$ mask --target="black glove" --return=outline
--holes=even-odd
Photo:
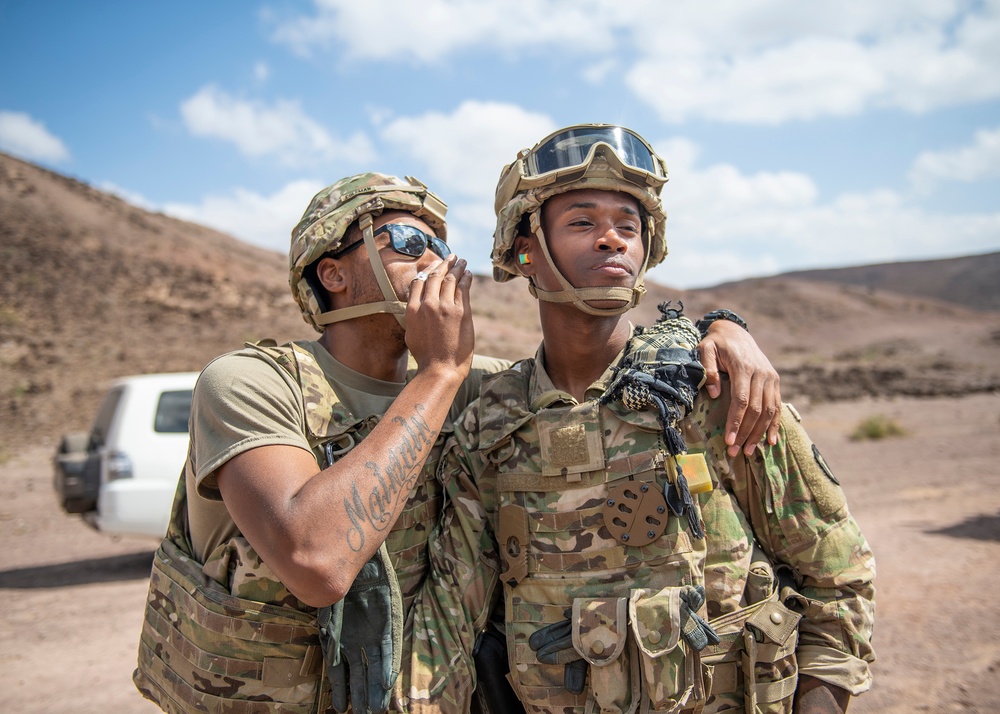
[[[702,585],[685,587],[680,594],[681,602],[681,626],[683,637],[694,650],[701,651],[710,643],[714,645],[721,641],[714,629],[696,613],[705,600],[705,591]]]
[[[317,612],[326,671],[331,684],[334,710],[342,713],[348,711],[348,690],[354,714],[382,714],[388,710],[393,686],[400,669],[401,621],[401,603],[398,584],[383,545],[373,558],[361,569],[347,595],[340,601]]]
[[[564,687],[570,692],[576,694],[582,693],[585,685],[588,663],[579,656],[572,644],[572,624],[567,614],[568,619],[542,627],[529,637],[529,645],[536,654],[538,661],[547,664],[564,664]]]

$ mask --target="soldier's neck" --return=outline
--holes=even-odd
[[[372,315],[342,322],[327,326],[319,340],[320,344],[338,361],[353,370],[378,380],[401,383],[405,381],[409,355],[401,329],[394,329],[398,324],[392,315]]]
[[[625,316],[604,317],[588,315],[573,307],[561,304],[543,303],[539,306],[543,338],[544,367],[555,387],[572,395],[580,402],[584,402],[586,389],[604,373],[624,347],[630,335],[630,324]]]

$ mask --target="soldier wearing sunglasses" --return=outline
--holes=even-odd
[[[307,711],[374,711],[448,708],[448,702],[435,702],[421,673],[401,687],[396,676],[409,661],[402,651],[404,618],[427,574],[427,541],[441,511],[442,493],[435,476],[443,444],[461,410],[477,396],[482,376],[510,366],[506,361],[475,356],[470,291],[472,275],[447,246],[446,205],[420,181],[370,173],[344,179],[316,194],[293,233],[289,255],[290,287],[306,321],[320,333],[318,340],[280,345],[260,343],[217,358],[202,371],[193,397],[190,450],[169,530],[156,559],[136,681],[143,694],[170,710],[226,711],[239,706]],[[747,384],[777,380],[772,368],[746,332],[729,323],[715,326],[704,345]],[[778,393],[758,388],[749,409],[737,413],[732,424],[733,439],[758,438],[770,425]],[[447,673],[447,660],[435,664]]]

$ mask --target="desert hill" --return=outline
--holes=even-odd
[[[1000,252],[938,260],[914,261],[841,268],[787,272],[783,277],[817,281],[841,283],[948,301],[981,310],[1000,310]]]
[[[216,355],[263,336],[283,340],[315,335],[302,320],[288,290],[285,257],[201,226],[142,210],[78,181],[0,154],[0,456],[18,451],[24,443],[54,442],[61,432],[86,429],[109,379],[145,372],[198,370]],[[869,394],[954,395],[1000,388],[1000,313],[976,311],[957,304],[850,285],[779,276],[730,284],[707,290],[679,291],[652,284],[633,321],[646,324],[657,317],[656,303],[681,298],[692,318],[720,305],[736,309],[748,319],[755,336],[782,372],[784,396],[799,399],[837,399]],[[533,353],[539,339],[535,305],[521,281],[500,285],[480,276],[474,287],[478,352],[512,358]]]

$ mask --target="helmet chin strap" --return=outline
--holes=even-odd
[[[405,315],[407,303],[400,301],[389,279],[379,254],[373,232],[373,220],[371,214],[365,214],[359,220],[368,257],[374,274],[385,300],[377,302],[362,304],[325,312],[316,316],[316,322],[321,326],[369,315],[384,313],[393,314],[401,326],[405,329]]]
[[[644,278],[648,262],[649,250],[645,251],[643,262],[635,283],[632,288],[618,287],[597,287],[575,288],[560,272],[551,256],[539,219],[539,211],[535,210],[529,216],[530,227],[537,237],[545,258],[563,289],[558,291],[546,291],[539,288],[529,279],[529,292],[540,301],[556,303],[572,303],[583,312],[597,316],[615,316],[623,314],[638,305],[645,293]],[[604,301],[607,300],[620,301],[621,306],[602,308],[591,306],[587,301]]]

